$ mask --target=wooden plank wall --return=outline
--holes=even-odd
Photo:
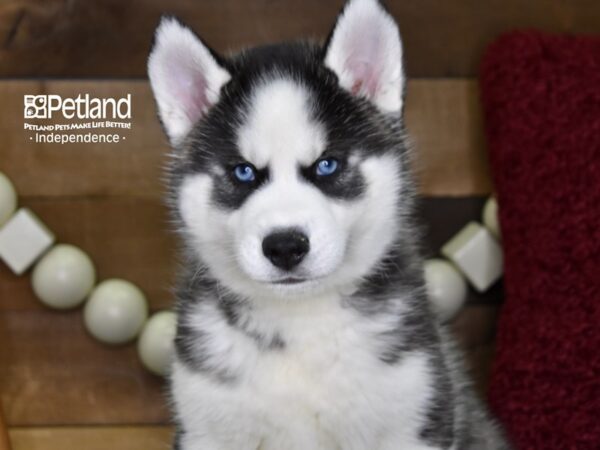
[[[217,50],[224,51],[249,45],[308,36],[320,38],[327,34],[344,0],[290,0],[282,1],[260,0],[245,1],[237,0],[92,0],[13,0],[0,2],[0,76],[141,77],[145,75],[145,63],[153,31],[162,13],[175,14],[193,27]],[[600,20],[600,2],[592,0],[470,0],[450,1],[428,0],[387,0],[388,7],[400,23],[405,43],[409,74],[414,77],[460,77],[476,75],[481,54],[486,44],[500,33],[515,28],[539,28],[551,31],[590,33],[598,32]]]
[[[4,99],[0,113],[0,169],[12,178],[20,195],[20,203],[33,209],[56,233],[60,241],[76,244],[93,256],[100,278],[123,277],[141,286],[148,296],[152,310],[171,307],[170,288],[175,260],[173,252],[176,245],[167,225],[167,215],[162,201],[161,170],[167,146],[156,118],[149,88],[146,81],[7,81],[0,83],[0,98]],[[0,264],[0,373],[1,393],[9,424],[15,427],[74,426],[152,426],[165,424],[168,420],[161,380],[145,372],[138,361],[134,345],[115,348],[100,345],[87,335],[82,324],[80,311],[56,312],[45,309],[33,297],[28,276],[16,277]],[[462,196],[484,195],[491,190],[482,138],[476,86],[473,80],[416,80],[410,82],[406,121],[415,141],[414,161],[423,196],[457,195]],[[133,130],[124,132],[127,139],[119,144],[89,145],[36,144],[28,138],[32,133],[22,129],[23,94],[44,92],[76,97],[80,92],[117,98],[131,92],[133,98]],[[485,383],[484,374],[489,363],[491,334],[496,307],[473,307],[457,326],[466,346],[471,349],[481,384]],[[460,228],[470,214],[478,215],[482,203],[479,199],[474,207],[455,205],[454,217],[439,223],[430,241],[435,248]],[[30,436],[23,430],[15,432],[15,439],[35,439],[45,435],[42,429]],[[437,205],[430,201],[424,215],[432,217],[448,203]],[[89,430],[78,435],[84,437],[103,430]],[[484,327],[470,326],[472,320]]]
[[[161,172],[167,147],[162,131],[157,125],[155,108],[148,84],[144,81],[13,81],[0,82],[0,96],[2,100],[0,131],[3,135],[2,152],[2,166],[21,175],[16,182],[21,195],[32,197],[125,196],[156,198],[162,197]],[[409,81],[406,114],[406,121],[419,149],[414,152],[416,172],[422,195],[462,195],[485,194],[491,190],[482,130],[482,125],[476,81],[471,79],[416,80]],[[37,144],[27,139],[34,134],[23,131],[23,94],[52,93],[69,96],[87,92],[99,96],[121,97],[131,93],[133,101],[133,130],[122,133],[126,140],[115,145],[87,144],[82,148],[76,145]],[[39,167],[45,170],[32,171]]]
[[[274,1],[210,0],[13,0],[0,2],[0,77],[13,78],[0,82],[0,169],[11,177],[19,190],[21,204],[32,208],[59,236],[59,240],[80,246],[94,258],[100,278],[125,277],[144,289],[154,311],[171,306],[169,290],[175,263],[173,235],[169,234],[160,178],[166,147],[145,78],[145,64],[154,28],[163,13],[175,14],[199,32],[215,49],[222,52],[249,45],[308,36],[322,38],[327,33],[343,1],[299,0]],[[432,0],[387,0],[390,9],[401,25],[410,80],[407,107],[407,123],[416,143],[414,165],[422,196],[428,197],[421,212],[428,227],[428,242],[430,254],[468,219],[477,218],[484,196],[492,192],[475,77],[482,50],[496,35],[514,28],[535,27],[550,31],[597,32],[600,28],[600,2],[585,0],[470,0],[443,2]],[[142,370],[133,345],[113,348],[97,344],[84,331],[79,311],[56,313],[43,308],[34,298],[27,276],[16,278],[0,263],[0,393],[15,450],[89,449],[150,450],[167,448],[170,434],[163,381]],[[127,141],[117,145],[58,145],[32,143],[22,128],[23,94],[52,93],[70,95],[82,92],[105,96],[134,95],[133,131],[123,133]],[[491,359],[497,305],[473,303],[453,323],[474,370],[480,392],[484,390]],[[498,299],[502,292],[495,287],[491,297]]]

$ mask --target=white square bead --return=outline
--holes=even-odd
[[[37,216],[29,210],[25,208],[20,208],[12,217],[0,230],[0,257],[11,269],[15,273],[19,275],[25,272],[54,242],[55,236]]]
[[[477,291],[482,292],[486,290],[502,276],[503,270],[503,258],[502,249],[493,235],[483,226],[475,222],[470,222],[456,235],[447,243],[443,247],[441,251],[444,256],[454,262]]]

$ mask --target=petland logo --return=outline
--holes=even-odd
[[[75,98],[63,98],[59,95],[24,95],[24,118],[29,119],[52,119],[56,113],[60,112],[65,119],[122,119],[131,119],[131,93],[119,99],[109,98],[91,98],[89,94],[80,95]]]
[[[126,140],[126,131],[132,129],[132,95],[128,94],[120,98],[96,98],[86,94],[80,94],[72,98],[67,98],[54,94],[46,95],[24,95],[24,130],[34,133],[29,136],[30,140],[36,143],[65,144],[113,144]]]

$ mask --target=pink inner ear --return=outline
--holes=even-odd
[[[194,72],[192,68],[183,66],[173,74],[173,85],[174,95],[179,103],[183,108],[187,116],[191,122],[196,122],[205,113],[208,108],[207,88],[208,88],[205,77],[199,72]]]
[[[378,89],[378,81],[374,69],[369,63],[351,60],[347,62],[347,70],[352,74],[353,80],[351,91],[352,95],[365,95],[369,98],[373,98],[376,94]]]
[[[203,69],[198,63],[176,51],[172,51],[166,54],[165,66],[166,70],[168,88],[173,99],[182,109],[189,120],[193,123],[197,121],[205,113],[208,108],[208,100],[207,95],[208,83],[203,73]]]
[[[353,81],[351,91],[354,95],[364,95],[370,98],[374,98],[380,87],[380,79],[385,62],[385,56],[383,47],[385,44],[380,31],[381,30],[373,29],[368,23],[361,26],[350,36],[344,44],[345,50],[348,56],[345,63],[345,68],[351,75]]]

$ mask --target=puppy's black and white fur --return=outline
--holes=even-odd
[[[405,82],[401,42],[396,22],[377,0],[349,0],[324,46],[302,43],[259,47],[225,59],[212,51],[188,29],[173,19],[162,20],[149,61],[149,76],[162,122],[173,148],[170,170],[171,205],[185,244],[185,259],[178,297],[178,328],[171,386],[178,432],[175,447],[182,450],[434,450],[497,450],[509,448],[498,429],[474,395],[446,331],[433,318],[424,292],[422,268],[412,216],[413,186],[408,170],[408,151],[402,114]]]

